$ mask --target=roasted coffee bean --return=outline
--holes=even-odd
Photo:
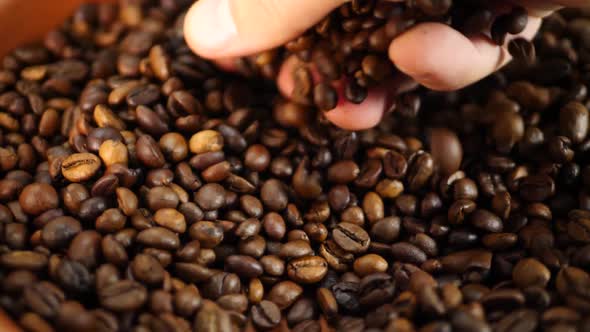
[[[326,83],[320,83],[315,86],[313,90],[313,97],[314,103],[320,110],[327,111],[334,109],[337,105],[338,101],[338,94],[335,89]]]
[[[180,243],[178,235],[167,229],[162,227],[153,227],[144,230],[138,233],[135,240],[144,245],[160,249],[169,250],[177,249],[180,247]]]
[[[59,197],[55,189],[51,185],[43,183],[33,183],[25,186],[19,196],[19,203],[25,213],[33,215],[38,215],[48,210],[57,208],[59,204]]]
[[[144,165],[151,168],[161,168],[165,163],[165,158],[157,142],[150,136],[146,135],[141,135],[137,140],[135,146],[137,159]]]
[[[212,130],[205,130],[197,133],[192,136],[189,142],[189,147],[191,152],[198,154],[210,152],[214,152],[222,150],[224,145],[224,141],[223,137],[219,132]]]
[[[426,254],[421,249],[414,245],[406,242],[399,242],[391,245],[391,252],[394,258],[400,261],[419,265],[424,262],[427,258]]]
[[[41,239],[44,244],[50,248],[61,248],[66,247],[69,243],[82,229],[82,227],[79,221],[71,217],[65,216],[54,218],[43,227],[41,234]]]
[[[199,241],[202,247],[207,248],[213,248],[219,244],[223,240],[224,236],[223,229],[218,225],[212,222],[206,221],[199,221],[191,226],[189,229],[189,233],[191,238]]]
[[[300,257],[308,255],[312,255],[313,251],[308,240],[302,239],[294,239],[282,245],[279,252],[279,256],[282,258],[293,258]]]
[[[194,321],[193,328],[194,330],[203,331],[209,331],[213,332],[222,331],[230,331],[235,328],[231,320],[229,313],[221,308],[213,302],[205,300]]]
[[[137,197],[134,192],[125,187],[119,187],[115,189],[116,194],[118,206],[121,211],[127,216],[131,216],[137,212],[139,202]]]
[[[182,316],[188,317],[192,316],[195,312],[201,306],[202,300],[199,292],[197,288],[193,286],[185,286],[177,291],[174,295],[173,303],[175,311]]]
[[[187,227],[184,215],[177,210],[169,208],[164,208],[157,210],[153,217],[154,222],[161,226],[173,231],[177,233],[184,233]]]
[[[222,207],[225,203],[225,190],[222,186],[218,184],[213,183],[211,184],[207,184],[202,187],[196,192],[194,197],[195,201],[199,206],[205,210],[215,210]]]
[[[508,45],[508,51],[515,59],[520,61],[526,64],[531,65],[535,63],[536,57],[536,52],[534,44],[527,40],[523,38],[517,38],[510,41]]]
[[[304,256],[291,260],[287,265],[287,273],[289,278],[299,283],[316,283],[321,281],[328,271],[328,264],[324,259],[318,256]]]
[[[537,326],[538,322],[538,317],[537,313],[532,310],[526,309],[520,309],[522,310],[517,310],[507,315],[496,324],[495,328],[499,331],[512,331],[516,330],[529,331],[534,331]]]
[[[397,217],[387,217],[373,223],[370,233],[373,239],[378,242],[390,243],[394,241],[398,238],[400,231],[401,224],[401,220]]]
[[[104,212],[108,207],[109,201],[105,198],[100,196],[98,197],[92,197],[85,200],[80,204],[78,215],[81,219],[87,221],[94,220]]]
[[[495,232],[493,233],[501,232],[503,228],[502,222],[499,217],[489,211],[482,209],[478,209],[473,212],[470,216],[472,224],[476,227],[484,230],[490,232]]]
[[[344,222],[337,225],[332,234],[335,242],[343,249],[355,253],[361,253],[367,250],[370,244],[370,238],[366,231],[362,228],[356,225],[351,223]]]
[[[590,241],[590,235],[588,231],[588,227],[590,226],[590,214],[587,213],[587,211],[579,210],[573,210],[568,214],[569,220],[567,227],[568,235],[573,239],[577,241],[586,242]]]
[[[431,150],[432,156],[440,168],[443,174],[451,174],[459,169],[463,156],[463,149],[460,141],[455,132],[445,128],[435,128],[430,131],[428,139],[430,140]],[[445,2],[443,1],[435,1],[438,2]]]
[[[127,148],[124,143],[117,141],[109,140],[105,140],[100,146],[98,151],[99,155],[106,167],[110,166],[114,164],[120,164],[127,165],[128,161],[128,152]]]
[[[526,258],[522,259],[515,265],[512,273],[515,284],[523,288],[535,286],[545,287],[549,281],[551,277],[551,272],[542,263],[537,260],[533,258]]]
[[[75,330],[80,330],[91,329],[95,327],[95,321],[93,315],[89,312],[78,302],[70,301],[66,301],[61,305],[59,314],[57,320],[58,325],[67,328]]]
[[[61,164],[61,173],[66,179],[72,182],[82,182],[88,180],[93,177],[101,166],[101,161],[96,155],[89,153],[76,153],[64,159]]]
[[[41,282],[31,285],[25,289],[23,295],[25,303],[36,313],[44,317],[49,318],[55,317],[58,313],[59,308],[61,304],[65,299],[63,291],[53,284],[46,281],[41,281]]]
[[[535,202],[541,202],[554,195],[555,191],[555,184],[553,179],[546,175],[532,175],[525,177],[522,181],[520,185],[520,194],[522,198],[528,201]]]
[[[40,270],[46,267],[48,263],[48,257],[44,254],[33,251],[15,251],[17,250],[5,253],[0,256],[0,262],[4,267],[12,269],[36,270]]]
[[[144,286],[143,286],[137,282],[129,280],[121,280],[99,289],[99,302],[106,308],[113,311],[120,312],[132,311],[142,306],[147,301],[147,291]]]
[[[289,307],[301,296],[303,292],[303,288],[297,284],[291,281],[283,281],[274,285],[270,290],[267,299],[275,303],[280,309],[284,309]]]
[[[356,274],[362,277],[363,276],[370,275],[376,273],[385,272],[388,268],[388,264],[386,260],[382,257],[378,255],[374,254],[367,254],[356,259],[353,266]]]
[[[157,186],[152,188],[148,191],[146,196],[147,206],[153,211],[157,211],[161,209],[169,208],[172,209],[176,208],[179,203],[179,197],[171,188],[163,186]]]
[[[101,237],[98,232],[91,230],[86,230],[77,234],[70,243],[67,254],[70,259],[80,263],[89,268],[93,268],[98,265],[100,257],[100,247]]]
[[[91,289],[93,280],[89,271],[84,265],[75,261],[64,258],[61,259],[56,268],[55,277],[56,281],[66,290],[75,293],[83,293],[87,292]]]
[[[276,179],[271,179],[262,184],[261,191],[261,199],[265,206],[274,211],[280,211],[286,208],[289,200],[285,186],[283,183]]]
[[[106,260],[110,263],[118,266],[122,266],[127,263],[129,258],[124,246],[119,242],[111,235],[106,235],[102,240],[101,244],[102,254]]]
[[[126,216],[122,214],[122,212],[118,209],[109,209],[105,211],[96,219],[95,226],[96,229],[102,232],[109,233],[113,233],[120,230],[125,226],[126,220]]]
[[[588,109],[583,105],[577,102],[571,102],[562,108],[559,114],[559,123],[560,133],[570,139],[574,143],[580,143],[585,139],[588,133],[588,120],[589,116]]]
[[[279,324],[281,317],[281,313],[279,308],[274,302],[264,300],[251,308],[251,313],[252,319],[255,325],[263,329],[269,329]]]
[[[225,263],[226,268],[242,277],[249,278],[253,278],[262,275],[263,271],[263,266],[255,259],[249,256],[241,255],[231,255],[226,258]]]
[[[134,278],[137,280],[150,285],[158,284],[162,282],[164,278],[164,270],[158,260],[150,255],[144,254],[138,254],[133,260],[130,265]]]

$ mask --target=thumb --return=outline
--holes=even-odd
[[[301,34],[347,0],[200,0],[190,9],[185,18],[184,28],[187,44],[198,54],[206,58],[219,58],[249,55],[260,51],[278,46]]]

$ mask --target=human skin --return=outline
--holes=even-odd
[[[434,90],[447,91],[459,89],[477,81],[502,67],[511,59],[505,47],[498,47],[485,35],[465,36],[447,25],[436,23],[423,23],[412,28],[395,39],[389,47],[389,57],[396,67],[409,77],[399,77],[370,91],[365,101],[358,106],[342,99],[335,109],[326,113],[326,117],[335,124],[345,129],[358,130],[372,127],[379,122],[385,110],[389,109],[388,98],[411,87],[411,80]],[[232,58],[248,55],[283,44],[297,36],[321,20],[328,13],[348,0],[200,0],[189,10],[185,23],[185,35],[188,45],[199,55],[216,61],[221,67],[231,70]],[[551,1],[529,0],[512,1],[491,1],[500,12],[509,8],[508,2],[525,6],[530,14],[528,27],[517,37],[532,39],[540,27],[542,17],[561,7],[581,7],[589,5],[590,0],[559,0]],[[285,61],[277,80],[281,92],[288,98],[293,90],[292,70],[299,62],[293,58]],[[396,3],[404,0],[388,0]]]

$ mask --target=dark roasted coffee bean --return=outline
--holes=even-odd
[[[527,40],[523,38],[517,38],[510,41],[508,45],[508,50],[512,57],[513,57],[517,60],[529,65],[534,63],[536,59],[536,53],[534,44]]]
[[[575,143],[580,143],[585,139],[588,133],[588,125],[589,114],[588,109],[583,105],[577,102],[571,102],[562,108],[559,114],[559,123],[560,133],[565,136]]]
[[[425,253],[421,249],[414,245],[406,242],[399,242],[392,245],[391,250],[392,255],[398,260],[404,262],[415,264],[420,264],[426,261],[427,257]]]
[[[354,81],[350,81],[352,82],[348,82],[345,86],[344,95],[346,99],[354,104],[359,104],[363,102],[366,98],[368,94],[368,92],[366,88],[360,85]]]
[[[59,263],[56,268],[55,277],[57,281],[65,290],[77,293],[85,293],[91,289],[93,280],[90,273],[86,267],[80,263],[64,258]]]
[[[539,261],[533,258],[526,258],[522,259],[515,265],[512,273],[515,284],[523,288],[535,286],[545,287],[549,280],[551,276],[551,272]]]
[[[490,232],[501,232],[503,228],[503,224],[499,217],[489,211],[482,209],[478,209],[473,212],[470,216],[472,224],[476,227],[484,230]]]
[[[440,168],[440,171],[444,174],[451,174],[458,170],[461,165],[463,157],[463,149],[462,144],[456,133],[446,128],[435,128],[430,130],[428,139],[429,139],[431,148],[430,150],[433,158]],[[446,2],[444,1],[433,1],[436,2]]]
[[[160,91],[158,87],[154,85],[149,85],[145,86],[139,86],[134,88],[130,90],[126,98],[128,105],[133,107],[143,105],[149,105],[157,101],[160,97]]]
[[[168,250],[177,249],[180,245],[178,235],[169,230],[165,228],[159,227],[153,227],[144,230],[138,233],[135,239],[140,243],[144,245],[160,249]]]
[[[146,135],[143,135],[138,138],[135,146],[137,159],[144,165],[151,168],[159,168],[163,166],[165,162],[165,158],[157,142],[150,136]]]
[[[76,234],[78,234],[82,229],[81,223],[72,217],[62,216],[63,217],[58,217],[52,220],[45,225],[41,233],[41,238],[44,244],[50,248],[61,248],[66,247]]]
[[[546,175],[538,174],[540,175],[532,175],[525,177],[522,181],[520,185],[520,194],[522,198],[528,201],[535,202],[541,202],[554,195],[555,191],[555,185],[554,180],[550,177]]]
[[[136,280],[140,281],[149,285],[155,285],[159,284],[163,281],[165,272],[161,265],[156,258],[150,255],[144,254],[138,254],[133,260],[130,265],[133,275]]]
[[[25,303],[35,312],[40,315],[47,318],[54,318],[58,313],[59,307],[65,298],[63,291],[53,284],[46,281],[42,281],[26,288],[23,294]]]
[[[83,220],[94,220],[104,212],[108,207],[109,202],[103,197],[92,197],[83,201],[80,205],[78,215]]]
[[[503,318],[494,326],[497,331],[534,331],[538,324],[538,316],[536,312],[532,310],[528,309],[522,309],[513,312],[507,315]]]
[[[225,265],[228,270],[237,274],[240,276],[248,278],[252,278],[260,276],[263,272],[263,266],[255,259],[249,256],[241,255],[232,255],[227,257],[225,261]]]
[[[320,110],[327,111],[334,109],[337,105],[338,101],[338,94],[335,89],[326,83],[319,83],[314,87],[313,92],[313,97],[314,103]]]

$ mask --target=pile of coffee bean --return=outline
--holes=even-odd
[[[292,76],[296,82],[292,100],[304,105],[314,105],[324,111],[332,110],[338,103],[338,91],[333,82],[339,80],[343,81],[342,93],[347,100],[353,103],[360,103],[367,97],[367,88],[392,79],[398,72],[388,57],[388,49],[393,39],[417,24],[426,21],[447,24],[470,36],[485,33],[499,45],[504,44],[508,34],[516,35],[524,31],[528,22],[527,11],[521,7],[515,7],[497,16],[498,1],[446,0],[409,0],[398,2],[383,0],[352,0],[336,10],[307,32],[285,45],[282,51],[296,56],[306,64],[295,69]],[[312,64],[321,80],[314,84],[313,77],[307,64]],[[251,61],[258,61],[259,55]]]
[[[22,46],[0,60],[0,306],[26,331],[42,332],[65,331],[134,332],[267,330],[282,331],[590,331],[590,139],[589,131],[590,39],[590,11],[566,10],[548,17],[536,41],[536,57],[517,62],[462,92],[442,93],[420,90],[405,98],[408,110],[387,115],[377,128],[352,133],[331,126],[320,112],[281,98],[271,83],[220,73],[213,65],[193,54],[182,40],[182,17],[192,0],[127,0],[118,4],[84,5],[60,28],[48,34],[42,45]],[[272,63],[281,57],[271,52],[259,56],[254,71],[273,74]],[[371,31],[363,20],[344,24],[353,31]],[[338,11],[364,11],[357,0]],[[531,54],[527,43],[517,42],[511,48]],[[435,4],[446,1],[415,1],[417,8]],[[385,4],[380,2],[370,11],[377,14]]]

